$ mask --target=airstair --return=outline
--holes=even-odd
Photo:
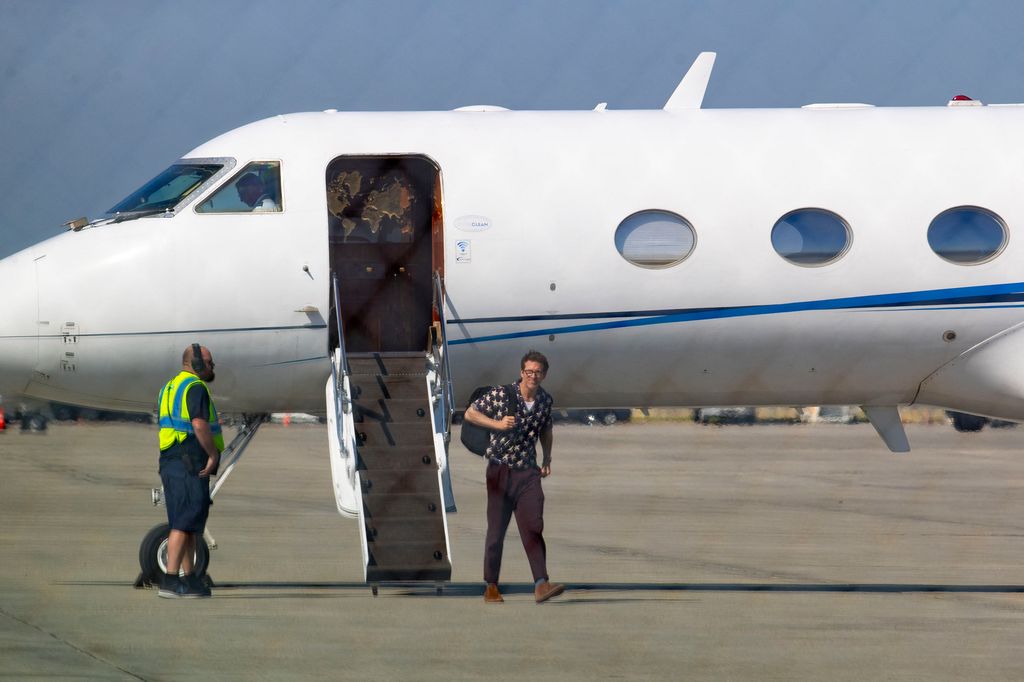
[[[335,305],[339,344],[332,354],[332,375],[326,387],[330,459],[337,507],[341,515],[359,519],[365,578],[376,593],[379,582],[444,582],[451,578],[450,547],[447,530],[447,513],[455,511],[447,455],[452,409],[451,386],[443,327],[442,287],[440,277],[434,273],[435,304],[442,320],[430,330],[429,352],[346,353],[340,315]],[[337,280],[333,281],[334,301],[339,301]]]

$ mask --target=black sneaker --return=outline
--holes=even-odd
[[[182,596],[188,598],[207,598],[212,596],[211,590],[206,584],[202,577],[194,574],[190,574],[183,577],[182,581],[186,588],[186,592]]]
[[[162,598],[179,598],[183,596],[187,588],[183,581],[178,576],[174,576],[167,574],[163,574],[160,579],[160,584],[158,592],[158,596]]]

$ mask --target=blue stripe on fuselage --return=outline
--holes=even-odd
[[[557,334],[573,333],[704,320],[810,311],[879,309],[886,310],[900,309],[931,310],[962,308],[975,304],[1008,304],[1024,302],[1024,283],[1014,283],[860,296],[765,305],[637,311],[628,311],[506,317],[452,319],[447,322],[451,325],[466,324],[612,318],[606,322],[548,328],[450,340],[448,345],[455,345]],[[988,306],[991,307],[1018,307],[1012,305]]]

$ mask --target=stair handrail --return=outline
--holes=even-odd
[[[351,412],[351,402],[347,353],[344,339],[338,279],[337,274],[332,272],[332,291],[334,299],[334,316],[338,334],[338,346],[331,364],[332,379],[335,389],[335,423],[337,431],[338,441],[343,453],[349,460],[353,460],[355,451],[354,440],[346,437],[349,430],[346,423],[345,416]],[[354,469],[353,465],[349,471],[350,477]]]
[[[439,271],[435,270],[433,274],[434,294],[434,304],[437,311],[441,338],[441,364],[442,404],[444,420],[443,429],[444,434],[449,434],[454,409],[453,387],[450,368],[446,330],[446,321],[444,311],[444,297],[445,293],[442,279]]]
[[[339,289],[337,273],[332,272],[332,290],[334,299],[335,321],[337,330],[341,364],[340,370],[342,375],[336,378],[339,382],[348,376],[348,363],[343,330],[341,310]],[[335,386],[340,388],[340,382]]]

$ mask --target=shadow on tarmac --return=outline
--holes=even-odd
[[[624,593],[651,592],[708,592],[853,593],[1024,593],[1024,585],[885,583],[852,584],[846,583],[607,583],[565,583],[566,592],[620,592]],[[240,590],[311,591],[339,592],[371,590],[374,586],[364,582],[216,582],[213,588],[219,592]],[[484,583],[379,583],[378,588],[408,596],[481,597],[484,591]],[[133,587],[130,581],[61,581],[53,584],[68,586],[103,587]],[[534,588],[532,583],[499,584],[503,595],[532,595]]]

